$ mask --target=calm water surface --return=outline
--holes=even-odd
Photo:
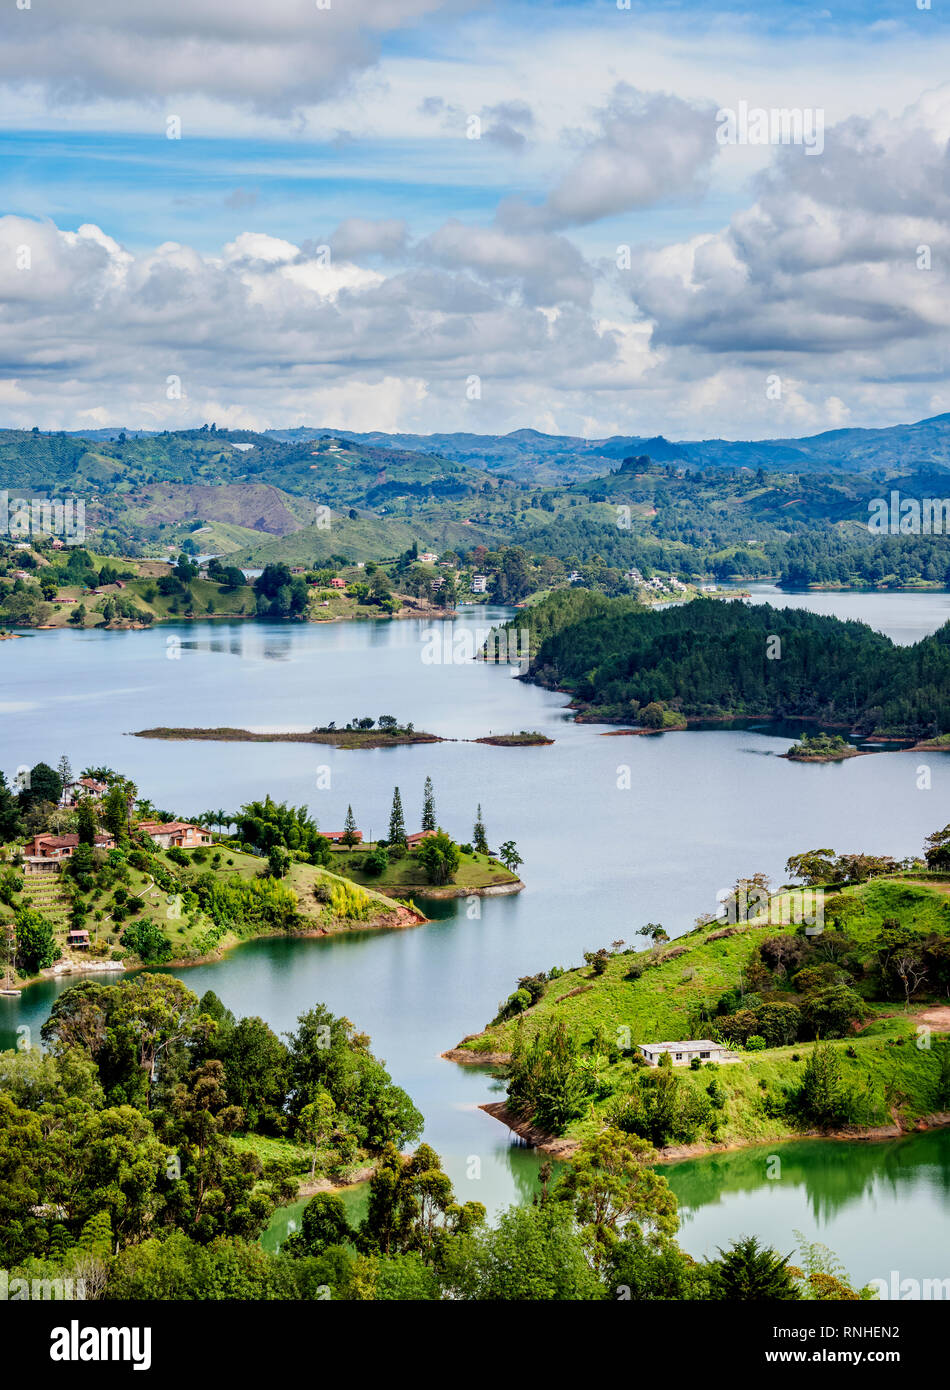
[[[7,773],[67,751],[75,768],[98,762],[122,768],[158,806],[187,815],[269,794],[308,807],[324,828],[340,827],[349,803],[366,835],[384,833],[394,784],[400,786],[410,830],[419,820],[425,775],[434,778],[438,819],[456,838],[467,839],[480,801],[490,841],[516,840],[528,889],[517,897],[439,904],[431,924],[410,932],[356,934],[319,941],[248,942],[217,964],[180,972],[193,990],[214,989],[237,1014],[257,1013],[282,1031],[317,1000],[355,1020],[426,1116],[426,1138],[440,1153],[461,1197],[483,1200],[491,1211],[532,1195],[538,1160],[477,1107],[501,1092],[486,1071],[445,1063],[439,1053],[485,1023],[521,974],[580,961],[583,951],[631,936],[647,920],[663,922],[672,935],[687,929],[739,875],[762,870],[781,882],[788,854],[819,845],[902,855],[918,850],[926,833],[950,820],[950,759],[931,753],[932,790],[918,791],[915,755],[884,754],[837,765],[792,764],[778,758],[790,740],[750,729],[625,738],[571,723],[563,697],[517,682],[507,670],[478,663],[431,665],[422,660],[430,624],[404,621],[324,625],[198,624],[133,633],[51,632],[0,645],[1,765]],[[796,1228],[827,1241],[865,1278],[862,1249],[873,1262],[884,1248],[912,1275],[938,1235],[946,1245],[949,1157],[943,1137],[905,1140],[907,1180],[893,1181],[879,1146],[857,1146],[867,1159],[859,1189],[838,1203],[842,1145],[806,1145],[815,1158],[788,1161],[779,1184],[753,1178],[764,1165],[757,1150],[666,1168],[685,1206],[684,1244],[695,1253],[750,1228],[787,1247]],[[454,740],[539,728],[556,740],[552,747],[507,749],[465,742],[356,752],[304,745],[171,744],[130,738],[130,731],[161,724],[301,728],[383,712]],[[756,585],[756,598],[862,618],[899,641],[917,640],[950,617],[950,595],[784,595]],[[38,1028],[63,983],[34,986],[18,1001],[0,1000],[0,1045],[12,1045],[17,1024]],[[507,616],[506,610],[463,609],[454,632]]]

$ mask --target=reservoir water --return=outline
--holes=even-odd
[[[480,802],[490,842],[517,841],[527,890],[516,897],[433,904],[431,923],[413,931],[246,943],[218,963],[180,972],[197,993],[212,987],[236,1014],[259,1014],[280,1032],[317,1000],[354,1020],[425,1115],[427,1140],[440,1152],[461,1198],[482,1200],[491,1212],[533,1194],[538,1159],[477,1107],[501,1093],[490,1073],[445,1062],[438,1054],[487,1022],[520,975],[579,962],[584,951],[632,936],[645,921],[661,921],[673,936],[689,927],[739,875],[762,871],[781,882],[789,854],[818,846],[902,855],[918,851],[926,834],[950,820],[950,758],[930,753],[931,789],[918,789],[919,755],[892,752],[836,765],[792,764],[778,757],[790,739],[753,729],[624,738],[572,722],[563,697],[519,682],[509,670],[469,661],[432,661],[431,623],[370,621],[330,625],[196,623],[141,632],[49,631],[0,645],[1,765],[9,778],[18,767],[68,754],[74,768],[103,763],[123,770],[156,805],[185,816],[265,795],[307,806],[325,829],[339,828],[350,803],[364,835],[383,833],[395,784],[400,787],[409,830],[417,828],[426,774],[434,781],[438,821],[458,839],[468,838]],[[935,1252],[947,1246],[948,1136],[923,1135],[889,1145],[798,1144],[777,1181],[766,1178],[761,1151],[740,1151],[665,1169],[684,1205],[683,1244],[697,1254],[752,1230],[789,1249],[796,1229],[835,1248],[856,1275],[876,1278],[881,1258],[907,1276],[936,1277]],[[323,746],[152,742],[128,734],[153,725],[224,725],[290,730],[384,713],[459,742],[380,750],[341,751]],[[950,594],[783,595],[757,584],[753,601],[791,602],[865,620],[900,641],[915,641],[950,618]],[[33,986],[19,1001],[0,999],[0,1046],[12,1046],[21,1024],[38,1032],[54,994],[69,981]],[[501,748],[460,741],[520,729],[541,729],[556,741],[549,747]],[[509,615],[505,610],[467,608],[454,622],[453,637]]]

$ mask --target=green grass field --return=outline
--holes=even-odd
[[[361,845],[351,850],[334,846],[332,865],[334,871],[367,888],[374,888],[391,896],[404,897],[434,892],[416,855],[411,852],[401,859],[390,861],[382,875],[375,877],[366,874],[362,867],[368,852],[368,846]],[[461,856],[460,864],[450,889],[474,891],[488,887],[511,885],[518,882],[518,877],[504,868],[500,861],[475,853]]]

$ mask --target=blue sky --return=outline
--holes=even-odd
[[[93,16],[63,0],[0,16],[0,311],[0,421],[55,426],[219,423],[428,430],[534,428],[589,434],[618,432],[749,437],[888,423],[944,410],[947,216],[948,30],[942,11],[908,4],[774,4],[753,10],[687,4],[545,3],[491,5],[452,0],[349,0],[324,12],[303,0],[184,0],[98,0]],[[719,115],[740,105],[820,112],[824,147],[721,144]],[[167,399],[163,383],[173,371],[185,383],[181,397]],[[473,374],[485,388],[474,402],[464,389]]]

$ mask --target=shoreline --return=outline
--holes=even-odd
[[[32,986],[75,975],[101,974],[120,975],[152,970],[179,970],[197,966],[221,962],[231,950],[253,941],[279,938],[294,939],[316,939],[342,935],[357,931],[408,930],[428,923],[432,920],[408,908],[399,908],[396,912],[379,915],[375,918],[336,930],[318,926],[288,931],[282,930],[264,931],[220,943],[214,950],[197,956],[178,958],[149,964],[107,960],[97,961],[66,961],[67,968],[57,969],[60,962],[27,979],[18,980],[16,986],[21,992]]]
[[[667,1146],[656,1150],[655,1164],[671,1163],[723,1153],[802,1140],[868,1142],[883,1142],[950,1126],[950,1112],[936,1112],[920,1118],[906,1129],[897,1123],[861,1128],[857,1127],[825,1132],[810,1130],[755,1140]],[[568,1162],[580,1145],[580,1140],[564,1136],[551,1135],[519,1117],[508,1109],[506,1102],[487,1102],[477,1107],[503,1124],[533,1147],[553,1158]]]

